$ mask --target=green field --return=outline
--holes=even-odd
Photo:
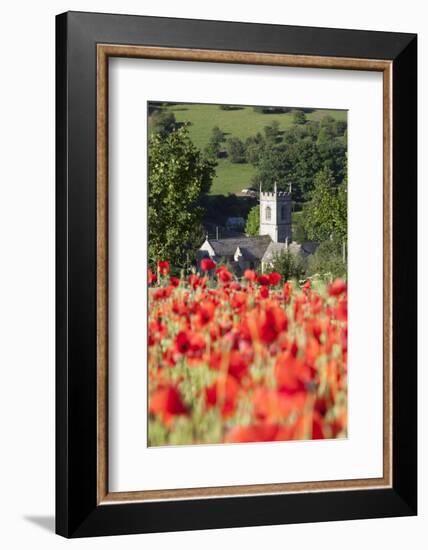
[[[218,126],[225,134],[226,139],[232,136],[245,140],[246,138],[259,132],[263,133],[264,127],[270,124],[273,120],[277,120],[280,126],[280,130],[285,130],[293,124],[293,113],[266,114],[255,112],[252,107],[240,107],[235,110],[221,110],[218,105],[206,104],[172,104],[166,108],[173,112],[177,122],[189,122],[189,134],[194,144],[200,149],[204,149],[208,143],[213,126]],[[226,159],[219,159],[216,176],[213,181],[211,194],[218,194],[237,193],[250,185],[250,181],[256,172],[255,167],[249,164],[235,164]],[[308,120],[319,120],[326,115],[330,115],[338,120],[346,120],[347,111],[327,110],[315,110],[306,115]]]

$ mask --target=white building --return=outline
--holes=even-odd
[[[292,243],[292,206],[291,189],[289,192],[281,191],[278,192],[276,183],[275,183],[273,192],[263,192],[260,185],[260,224],[259,235],[269,235],[274,243]]]
[[[208,257],[217,263],[227,263],[238,275],[242,275],[245,269],[261,269],[262,271],[272,264],[276,256],[288,251],[297,255],[301,250],[305,253],[305,249],[299,244],[292,241],[292,203],[291,192],[277,191],[276,182],[273,192],[262,192],[260,187],[260,219],[259,236],[221,239],[209,239],[208,236],[198,251],[198,264],[203,257]]]

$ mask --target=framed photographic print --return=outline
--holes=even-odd
[[[417,509],[416,324],[416,35],[408,34],[68,12],[57,16],[57,410],[57,533],[73,537],[414,515]]]

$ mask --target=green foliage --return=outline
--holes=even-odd
[[[211,157],[216,158],[219,156],[221,149],[222,142],[224,141],[224,134],[218,126],[213,127],[210,140],[205,150],[207,154]]]
[[[184,127],[162,138],[159,133],[153,136],[149,146],[149,194],[148,207],[149,225],[149,261],[152,266],[160,260],[167,260],[178,269],[186,266],[190,260],[189,253],[193,254],[201,242],[201,232],[202,208],[197,204],[201,194],[209,191],[214,171],[213,162],[205,158],[190,140],[187,129]]]
[[[245,147],[243,143],[238,137],[232,137],[227,140],[226,145],[228,155],[232,163],[241,163],[245,162]]]
[[[307,119],[306,114],[301,110],[295,110],[293,114],[293,123],[296,124],[305,124]]]
[[[347,129],[347,122],[344,120],[335,120],[335,124],[334,122],[335,128],[335,133],[337,136],[341,135],[345,135],[344,134]]]
[[[227,219],[230,217],[241,217],[246,219],[252,207],[257,204],[257,200],[252,197],[239,197],[234,194],[222,195],[216,195],[208,194],[202,196],[198,204],[204,208],[204,221],[212,226],[221,225],[226,225]],[[221,231],[220,233],[220,239],[222,236]]]
[[[267,114],[279,114],[288,113],[291,109],[290,107],[286,107],[264,106],[256,106],[254,107],[253,108],[254,112],[258,113]]]
[[[301,279],[305,275],[306,269],[305,260],[302,254],[287,251],[277,255],[276,256],[271,265],[266,271],[268,273],[274,271],[280,273],[282,276],[284,281],[292,279]]]
[[[323,167],[328,167],[332,172],[335,180],[335,184],[338,185],[345,179],[347,171],[347,162],[346,143],[342,139],[332,139],[318,145],[318,150],[322,163]]]
[[[229,111],[238,110],[242,107],[234,105],[233,105],[221,104],[223,105],[219,105],[220,110]]]
[[[251,136],[246,139],[245,144],[245,150],[246,162],[256,166],[259,162],[262,157],[267,146],[264,138],[260,132],[255,135],[256,136]]]
[[[332,138],[332,136],[328,128],[322,127],[321,127],[318,134],[317,139],[317,145],[323,145],[329,142]]]
[[[328,240],[321,243],[314,254],[308,257],[307,274],[308,276],[312,276],[318,274],[331,279],[338,278],[336,277],[346,278],[347,274],[347,267],[346,262],[343,256],[343,249],[340,243],[335,242],[331,240]]]
[[[325,168],[317,174],[315,178],[315,185],[311,195],[311,200],[304,205],[303,210],[303,224],[309,238],[312,240],[322,241],[330,238],[334,231],[334,219],[333,214],[336,209],[336,199],[333,193],[334,179],[330,169]]]
[[[303,219],[302,212],[292,212],[292,229],[293,241],[296,241],[298,243],[302,243],[308,239],[306,231],[303,224]]]
[[[260,222],[260,209],[259,205],[252,207],[249,213],[246,222],[245,228],[245,232],[247,236],[255,236],[259,234]]]
[[[345,180],[339,187],[337,191],[336,203],[335,222],[335,233],[337,241],[347,243],[347,213],[348,209],[347,186],[347,180]]]
[[[277,181],[279,190],[287,191],[290,181],[292,184],[293,200],[300,202],[307,199],[313,187],[315,174],[321,170],[323,163],[322,158],[316,144],[311,140],[298,140],[288,145],[282,145],[266,150],[258,165],[258,179],[263,182],[263,190],[273,190],[274,182]]]
[[[174,113],[168,110],[162,109],[161,110],[155,111],[151,118],[150,130],[152,134],[159,134],[163,138],[164,138],[176,129],[177,125],[176,119]]]
[[[347,229],[347,189],[346,180],[337,190],[335,187],[335,181],[331,170],[325,167],[315,176],[315,185],[311,195],[311,199],[304,205],[302,217],[303,225],[309,239],[313,240],[322,241],[330,239],[338,243],[342,243],[346,241]]]
[[[273,120],[270,124],[264,127],[264,131],[266,139],[269,143],[276,143],[276,142],[280,135],[280,128],[279,123],[277,120]]]

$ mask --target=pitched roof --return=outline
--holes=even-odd
[[[271,237],[268,235],[263,235],[261,236],[233,238],[215,240],[209,239],[208,241],[217,256],[221,257],[234,255],[237,248],[239,247],[243,255],[247,259],[256,259],[260,260],[271,242]]]

